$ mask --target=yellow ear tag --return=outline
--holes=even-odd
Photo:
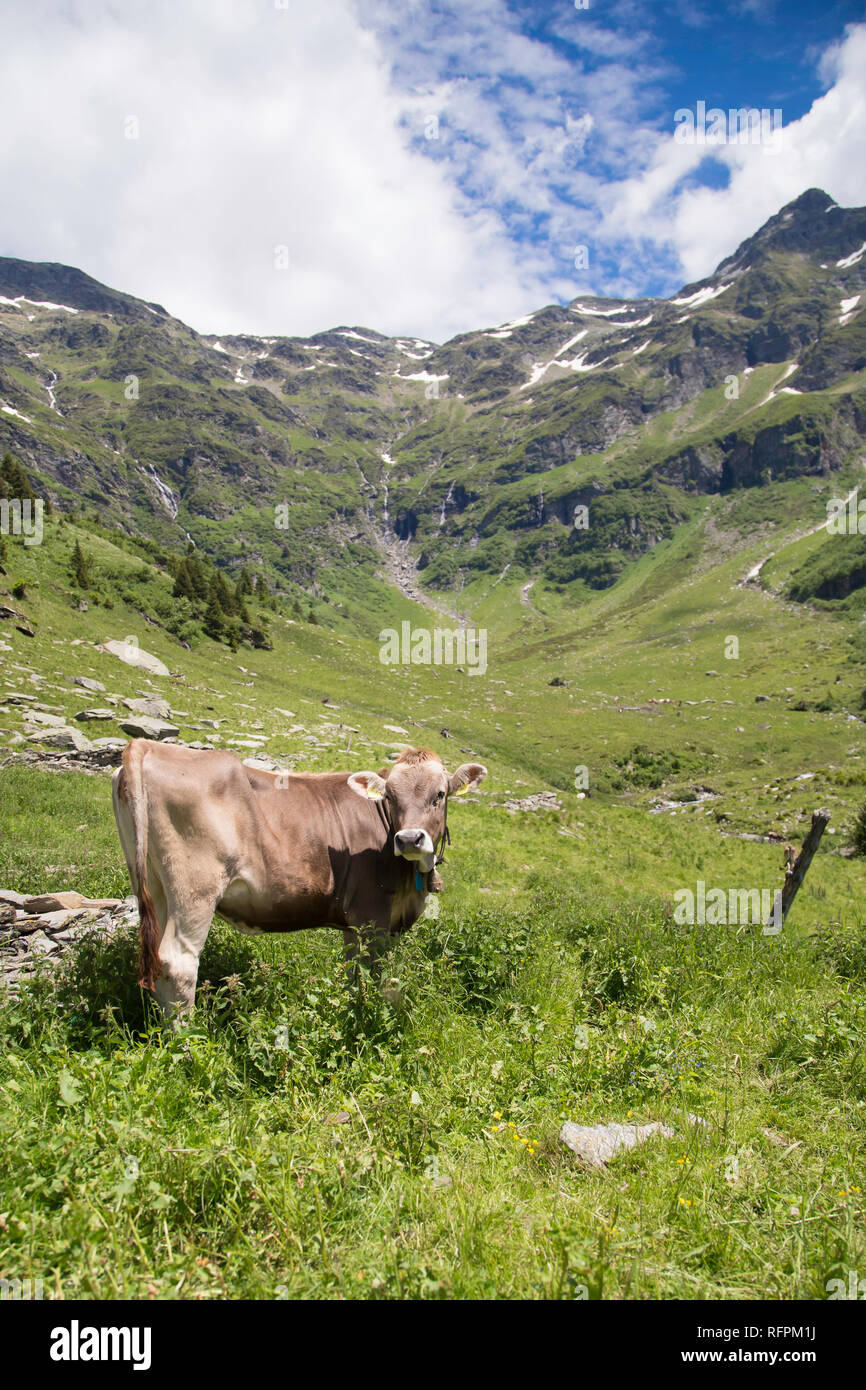
[[[384,800],[384,793],[372,788],[366,788],[366,795],[368,799],[379,800]]]
[[[468,792],[469,788],[469,784],[467,783],[455,792],[454,795],[459,796],[463,796]]]

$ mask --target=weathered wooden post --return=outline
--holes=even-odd
[[[800,852],[786,870],[785,879],[780,895],[779,911],[775,902],[772,913],[764,927],[764,934],[776,934],[780,931],[783,923],[804,879],[829,820],[829,811],[817,810],[812,813],[811,827],[804,840]]]

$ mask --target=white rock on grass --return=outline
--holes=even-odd
[[[81,711],[75,715],[76,720],[80,722],[88,722],[109,721],[114,720],[115,714],[113,710],[109,708],[95,708]]]
[[[74,679],[74,684],[92,692],[105,692],[105,686],[97,680],[88,677],[76,676]]]
[[[560,1138],[586,1167],[603,1169],[611,1158],[624,1149],[632,1149],[657,1133],[668,1139],[675,1136],[675,1130],[660,1122],[652,1122],[641,1125],[627,1125],[616,1123],[586,1127],[565,1121],[560,1132]]]
[[[139,647],[127,642],[112,639],[106,642],[101,649],[116,657],[131,666],[148,671],[152,674],[162,676],[170,676],[169,670],[161,660]]]

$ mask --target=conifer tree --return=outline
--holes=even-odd
[[[11,499],[28,500],[32,502],[36,500],[25,471],[21,465],[13,457],[7,450],[0,464],[0,497]]]
[[[203,619],[203,626],[207,635],[218,641],[222,638],[225,632],[225,615],[218,602],[214,592],[209,601]]]
[[[190,574],[188,562],[184,559],[179,566],[174,585],[173,594],[176,598],[186,598],[191,601],[195,600],[198,596]]]
[[[236,586],[236,594],[238,599],[252,595],[254,588],[252,580],[247,567],[243,566],[239,575]]]
[[[71,573],[73,581],[79,588],[87,590],[91,587],[93,575],[93,559],[91,555],[87,555],[83,552],[78,539],[76,539],[71,558]]]
[[[234,594],[222,572],[218,571],[213,575],[210,583],[209,596],[210,600],[215,602],[224,615],[235,616],[237,612],[237,602]]]

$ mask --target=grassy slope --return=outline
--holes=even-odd
[[[617,587],[581,603],[534,586],[525,605],[510,575],[466,593],[490,631],[486,678],[424,668],[386,668],[350,613],[329,612],[332,630],[273,620],[275,651],[231,654],[209,642],[188,653],[125,606],[74,611],[64,577],[75,528],[50,528],[30,577],[33,640],[4,624],[4,688],[27,688],[30,669],[45,676],[42,699],[69,714],[103,698],[70,690],[73,674],[93,674],[120,696],[160,689],[184,714],[183,736],[200,717],[224,717],[223,743],[260,722],[268,750],[304,768],[381,765],[394,723],[456,763],[472,748],[491,773],[478,805],[455,804],[441,915],[412,931],[393,957],[408,998],[404,1015],[371,998],[354,1015],[340,993],[337,940],[325,933],[252,945],[218,924],[207,948],[203,1001],[192,1036],[170,1041],[146,1027],[133,977],[132,941],[82,955],[58,999],[49,983],[0,1011],[2,1119],[8,1157],[0,1183],[0,1272],[40,1278],[61,1296],[435,1296],[612,1297],[823,1297],[826,1279],[862,1260],[862,861],[840,859],[829,835],[781,938],[725,927],[676,927],[664,900],[700,879],[727,887],[773,886],[781,880],[781,848],[719,831],[803,833],[812,805],[829,803],[838,844],[863,796],[863,723],[852,718],[863,683],[846,638],[853,624],[736,585],[772,549],[784,562],[787,516],[824,513],[822,483],[803,479],[748,497],[707,500],[689,524],[638,562]],[[107,778],[1,768],[0,883],[121,894],[126,885],[109,809]],[[603,1177],[578,1172],[555,1138],[562,1120],[677,1118],[685,1108],[708,1124],[622,1159]],[[148,681],[92,645],[133,633],[178,676]],[[664,788],[628,787],[627,754],[645,744],[668,775]],[[512,816],[495,802],[548,787],[559,788],[561,812]],[[709,785],[718,798],[663,815],[646,813],[657,795]],[[428,616],[380,588],[381,623]],[[102,566],[140,565],[103,540],[86,538]],[[591,796],[581,801],[570,788],[576,764],[589,767]],[[830,691],[835,710],[792,710]],[[739,659],[724,658],[726,636],[740,637]],[[6,707],[0,726],[17,729],[21,715]]]

